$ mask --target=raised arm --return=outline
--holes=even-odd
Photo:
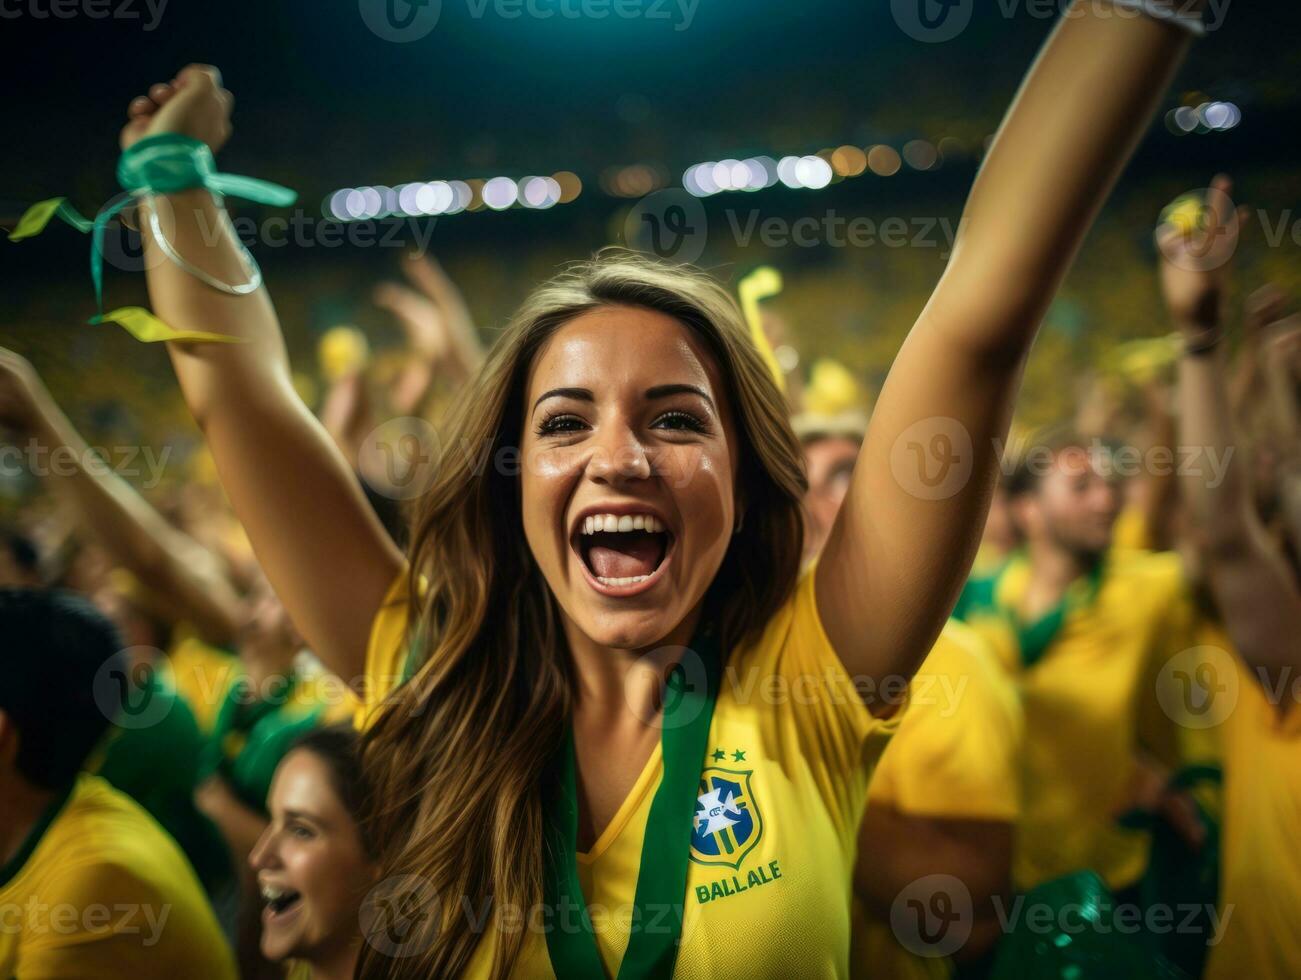
[[[1233,643],[1250,666],[1266,672],[1270,684],[1301,667],[1301,594],[1280,550],[1270,539],[1256,513],[1249,481],[1248,466],[1234,432],[1223,355],[1223,312],[1229,263],[1236,244],[1238,223],[1230,208],[1227,177],[1214,180],[1208,200],[1209,223],[1205,231],[1185,234],[1168,226],[1159,231],[1162,288],[1169,311],[1184,337],[1185,351],[1179,362],[1179,443],[1212,451],[1225,461],[1221,478],[1205,470],[1185,473],[1180,480],[1204,555],[1213,594]]]
[[[243,605],[215,556],[162,517],[133,487],[103,464],[94,464],[91,450],[49,394],[32,367],[18,355],[0,347],[0,421],[12,425],[37,441],[48,463],[42,475],[69,497],[80,524],[102,541],[114,559],[152,589],[169,600],[180,618],[188,619],[210,643],[232,644],[243,620]]]
[[[1087,0],[1074,3],[1056,27],[1011,106],[971,191],[949,265],[900,351],[881,391],[849,494],[818,566],[817,592],[824,627],[851,672],[877,676],[912,671],[935,639],[970,568],[989,504],[998,464],[997,446],[1007,433],[1013,401],[1034,335],[1096,214],[1141,135],[1189,44],[1190,34],[1173,24]]]
[[[277,317],[265,287],[239,297],[215,289],[161,255],[155,242],[147,242],[148,287],[155,313],[174,328],[224,333],[245,342],[237,344],[170,343],[170,353],[187,404],[208,440],[226,491],[268,577],[303,636],[327,666],[353,685],[361,678],[370,623],[387,588],[400,569],[403,560],[367,504],[358,483],[327,434],[294,391]],[[130,104],[131,120],[122,132],[123,148],[148,135],[175,131],[205,141],[216,153],[228,138],[232,98],[214,68],[190,65],[172,83],[156,85]],[[204,190],[170,194],[155,206],[174,249],[187,261],[223,283],[242,284],[248,277],[236,236],[223,206]]]

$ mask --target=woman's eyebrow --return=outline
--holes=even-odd
[[[541,395],[535,402],[534,410],[545,400],[555,397],[563,397],[586,401],[594,401],[593,391],[583,388],[563,387],[549,390]]]
[[[713,408],[714,404],[708,393],[701,388],[690,384],[680,383],[676,384],[668,384],[652,387],[645,392],[646,398],[653,400],[679,394],[693,394],[702,398]]]

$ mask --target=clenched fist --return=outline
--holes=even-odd
[[[220,71],[212,66],[192,64],[185,68],[170,82],[153,84],[146,95],[137,96],[128,106],[129,123],[121,130],[120,142],[123,151],[146,136],[170,132],[179,133],[203,141],[215,153],[224,145],[231,133],[230,117],[234,102],[232,94],[222,87]]]

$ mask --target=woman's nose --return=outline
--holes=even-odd
[[[588,466],[589,474],[595,479],[611,482],[649,478],[653,470],[648,454],[637,433],[630,426],[610,426],[601,438],[595,440]]]
[[[255,871],[273,867],[276,863],[274,853],[272,828],[268,826],[256,842],[248,857],[248,862],[251,869]]]

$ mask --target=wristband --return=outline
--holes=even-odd
[[[1132,10],[1143,14],[1150,18],[1170,24],[1190,34],[1196,38],[1204,38],[1207,32],[1205,24],[1200,15],[1183,12],[1174,6],[1154,0],[1111,0],[1112,6]]]
[[[1183,352],[1186,356],[1197,357],[1204,357],[1216,350],[1224,337],[1224,331],[1218,328],[1212,328],[1193,338],[1184,338]]]
[[[130,307],[104,314],[102,301],[103,281],[103,236],[111,220],[126,208],[137,203],[146,203],[154,197],[203,187],[219,199],[229,195],[272,206],[289,206],[297,200],[297,193],[288,188],[255,178],[218,172],[211,150],[204,142],[176,133],[162,133],[142,139],[123,152],[117,167],[117,179],[126,193],[103,207],[92,221],[85,218],[62,196],[35,203],[26,211],[9,237],[13,242],[39,235],[55,217],[92,237],[91,272],[95,290],[97,314],[90,323],[117,322],[139,339],[148,342],[163,340],[194,340],[235,342],[236,338],[195,331],[175,331],[142,308]],[[215,289],[241,296],[257,289],[262,281],[259,267],[241,243],[244,260],[250,271],[248,282],[233,285],[221,282],[184,260],[163,236],[155,209],[149,208],[149,228],[161,251],[173,262]]]

